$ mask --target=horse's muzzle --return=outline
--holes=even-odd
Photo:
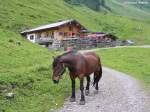
[[[59,82],[59,80],[57,81],[58,80],[53,80],[54,84],[58,84]]]

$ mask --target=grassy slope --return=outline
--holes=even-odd
[[[106,0],[106,4],[112,9],[112,12],[116,13],[116,14],[132,18],[134,19],[145,20],[149,21],[150,15],[150,9],[149,12],[144,9],[141,9],[133,5],[127,4],[126,5],[124,0],[108,0],[107,2]],[[146,4],[145,8],[147,6]]]
[[[70,81],[66,75],[61,82],[59,86],[53,84],[51,80],[51,76],[52,72],[51,67],[52,60],[52,56],[54,56],[59,53],[53,52],[49,52],[44,48],[42,48],[37,45],[33,45],[33,44],[28,42],[27,40],[20,38],[20,36],[8,31],[2,30],[0,30],[0,39],[1,37],[0,46],[0,99],[0,112],[4,110],[7,112],[47,112],[50,108],[54,108],[59,107],[63,104],[64,99],[70,92],[70,85],[67,84],[71,82]],[[16,95],[14,99],[8,100],[4,97],[7,92],[14,92]],[[21,44],[22,45],[17,45],[16,42],[20,40]],[[13,40],[13,42],[8,42],[9,40]],[[13,84],[14,86],[16,88],[13,88]]]
[[[129,19],[125,17],[117,16],[114,15],[110,13],[105,14],[105,13],[96,12],[83,6],[73,6],[65,3],[61,0],[57,0],[53,1],[54,0],[48,1],[50,0],[39,1],[31,0],[29,3],[28,0],[24,0],[20,1],[16,0],[6,0],[4,1],[0,0],[1,1],[2,1],[0,5],[0,26],[8,30],[8,29],[12,31],[19,31],[22,29],[28,28],[32,28],[42,24],[45,24],[53,22],[59,19],[65,19],[74,18],[78,20],[84,25],[88,28],[93,31],[101,31],[110,32],[116,34],[118,37],[123,38],[129,38],[134,40],[138,43],[150,44],[150,39],[149,37],[150,33],[149,28],[150,30],[150,23],[148,22],[141,21]]]
[[[102,63],[106,66],[116,69],[123,72],[127,73],[143,82],[147,87],[150,87],[150,68],[150,49],[146,48],[118,48],[116,49],[109,49],[99,50],[98,53],[101,57],[102,59]]]
[[[22,112],[46,112],[51,108],[60,107],[62,104],[65,96],[68,96],[70,90],[68,85],[69,81],[67,75],[61,82],[60,86],[53,85],[51,80],[50,80],[52,72],[51,69],[52,55],[56,55],[37,45],[34,45],[21,37],[18,32],[22,29],[34,27],[38,25],[50,23],[55,21],[59,19],[63,19],[74,18],[78,20],[87,27],[95,31],[105,31],[112,32],[121,37],[128,38],[134,38],[143,40],[142,43],[150,43],[149,37],[150,31],[148,30],[150,27],[147,23],[139,21],[131,20],[127,18],[116,16],[112,14],[105,14],[93,11],[83,6],[71,6],[67,4],[60,0],[45,0],[41,1],[33,0],[27,1],[29,0],[0,0],[0,47],[0,92],[3,91],[4,93],[0,93],[0,111],[3,110],[10,112],[15,112],[13,111]],[[12,92],[16,93],[16,99],[8,100],[4,97],[5,92]],[[22,42],[20,46],[15,43],[18,41]],[[16,88],[11,89],[13,84]],[[13,40],[13,42],[9,42],[9,40]],[[136,30],[138,26],[138,31]]]

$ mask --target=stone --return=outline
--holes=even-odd
[[[9,92],[11,93],[6,93],[5,95],[7,99],[11,99],[15,97],[15,93]]]

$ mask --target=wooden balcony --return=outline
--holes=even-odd
[[[42,38],[38,38],[34,41],[39,44],[52,43],[54,39],[55,38],[49,37],[44,37],[46,38],[40,37]]]

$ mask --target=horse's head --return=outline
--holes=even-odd
[[[65,71],[65,67],[60,57],[58,57],[54,58],[54,59],[52,67],[53,65],[53,74],[52,79],[55,84],[60,82],[59,81],[59,80],[64,73]]]

